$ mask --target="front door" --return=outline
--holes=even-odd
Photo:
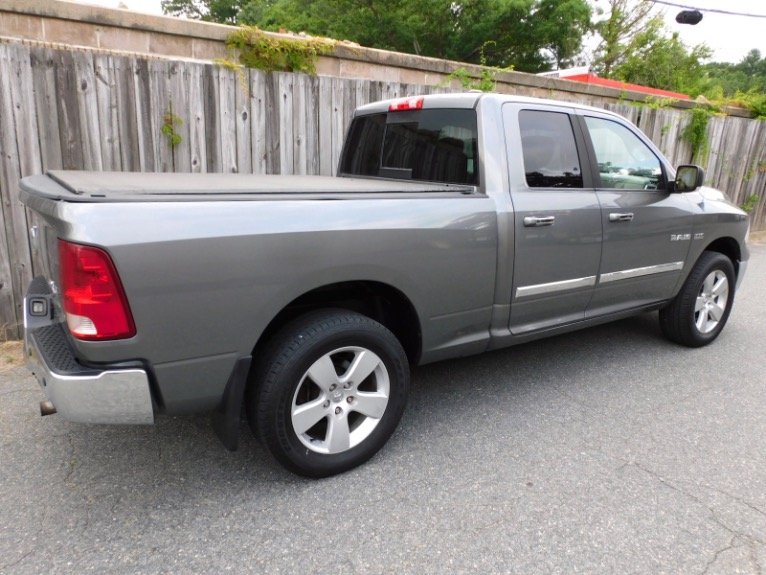
[[[692,238],[692,218],[687,197],[683,194],[670,193],[667,188],[667,169],[647,142],[634,129],[608,116],[599,117],[598,113],[585,112],[582,117],[586,140],[596,164],[593,171],[598,172],[597,193],[601,206],[604,240],[598,282],[585,316],[590,317],[646,305],[669,298],[680,277]]]

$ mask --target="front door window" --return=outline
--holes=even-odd
[[[602,188],[637,190],[664,190],[665,186],[660,161],[647,145],[625,126],[613,121],[592,117],[585,117],[597,160]]]

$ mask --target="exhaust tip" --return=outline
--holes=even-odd
[[[41,416],[45,416],[55,414],[58,412],[52,402],[48,401],[40,401],[40,408]]]

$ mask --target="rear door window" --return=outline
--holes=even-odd
[[[569,115],[565,113],[544,111],[522,110],[519,114],[519,121],[526,181],[529,188],[583,188],[583,177],[573,130]]]
[[[437,109],[386,113],[358,117],[353,121],[341,160],[341,173],[348,175],[359,175],[447,183],[475,185],[479,184],[478,167],[477,124],[476,111],[463,109]]]

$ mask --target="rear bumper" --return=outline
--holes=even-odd
[[[144,369],[95,369],[84,367],[75,360],[60,323],[34,328],[27,324],[25,331],[25,349],[28,367],[36,377],[44,393],[53,404],[60,415],[68,421],[86,423],[131,424],[151,424],[155,421],[148,374]]]

